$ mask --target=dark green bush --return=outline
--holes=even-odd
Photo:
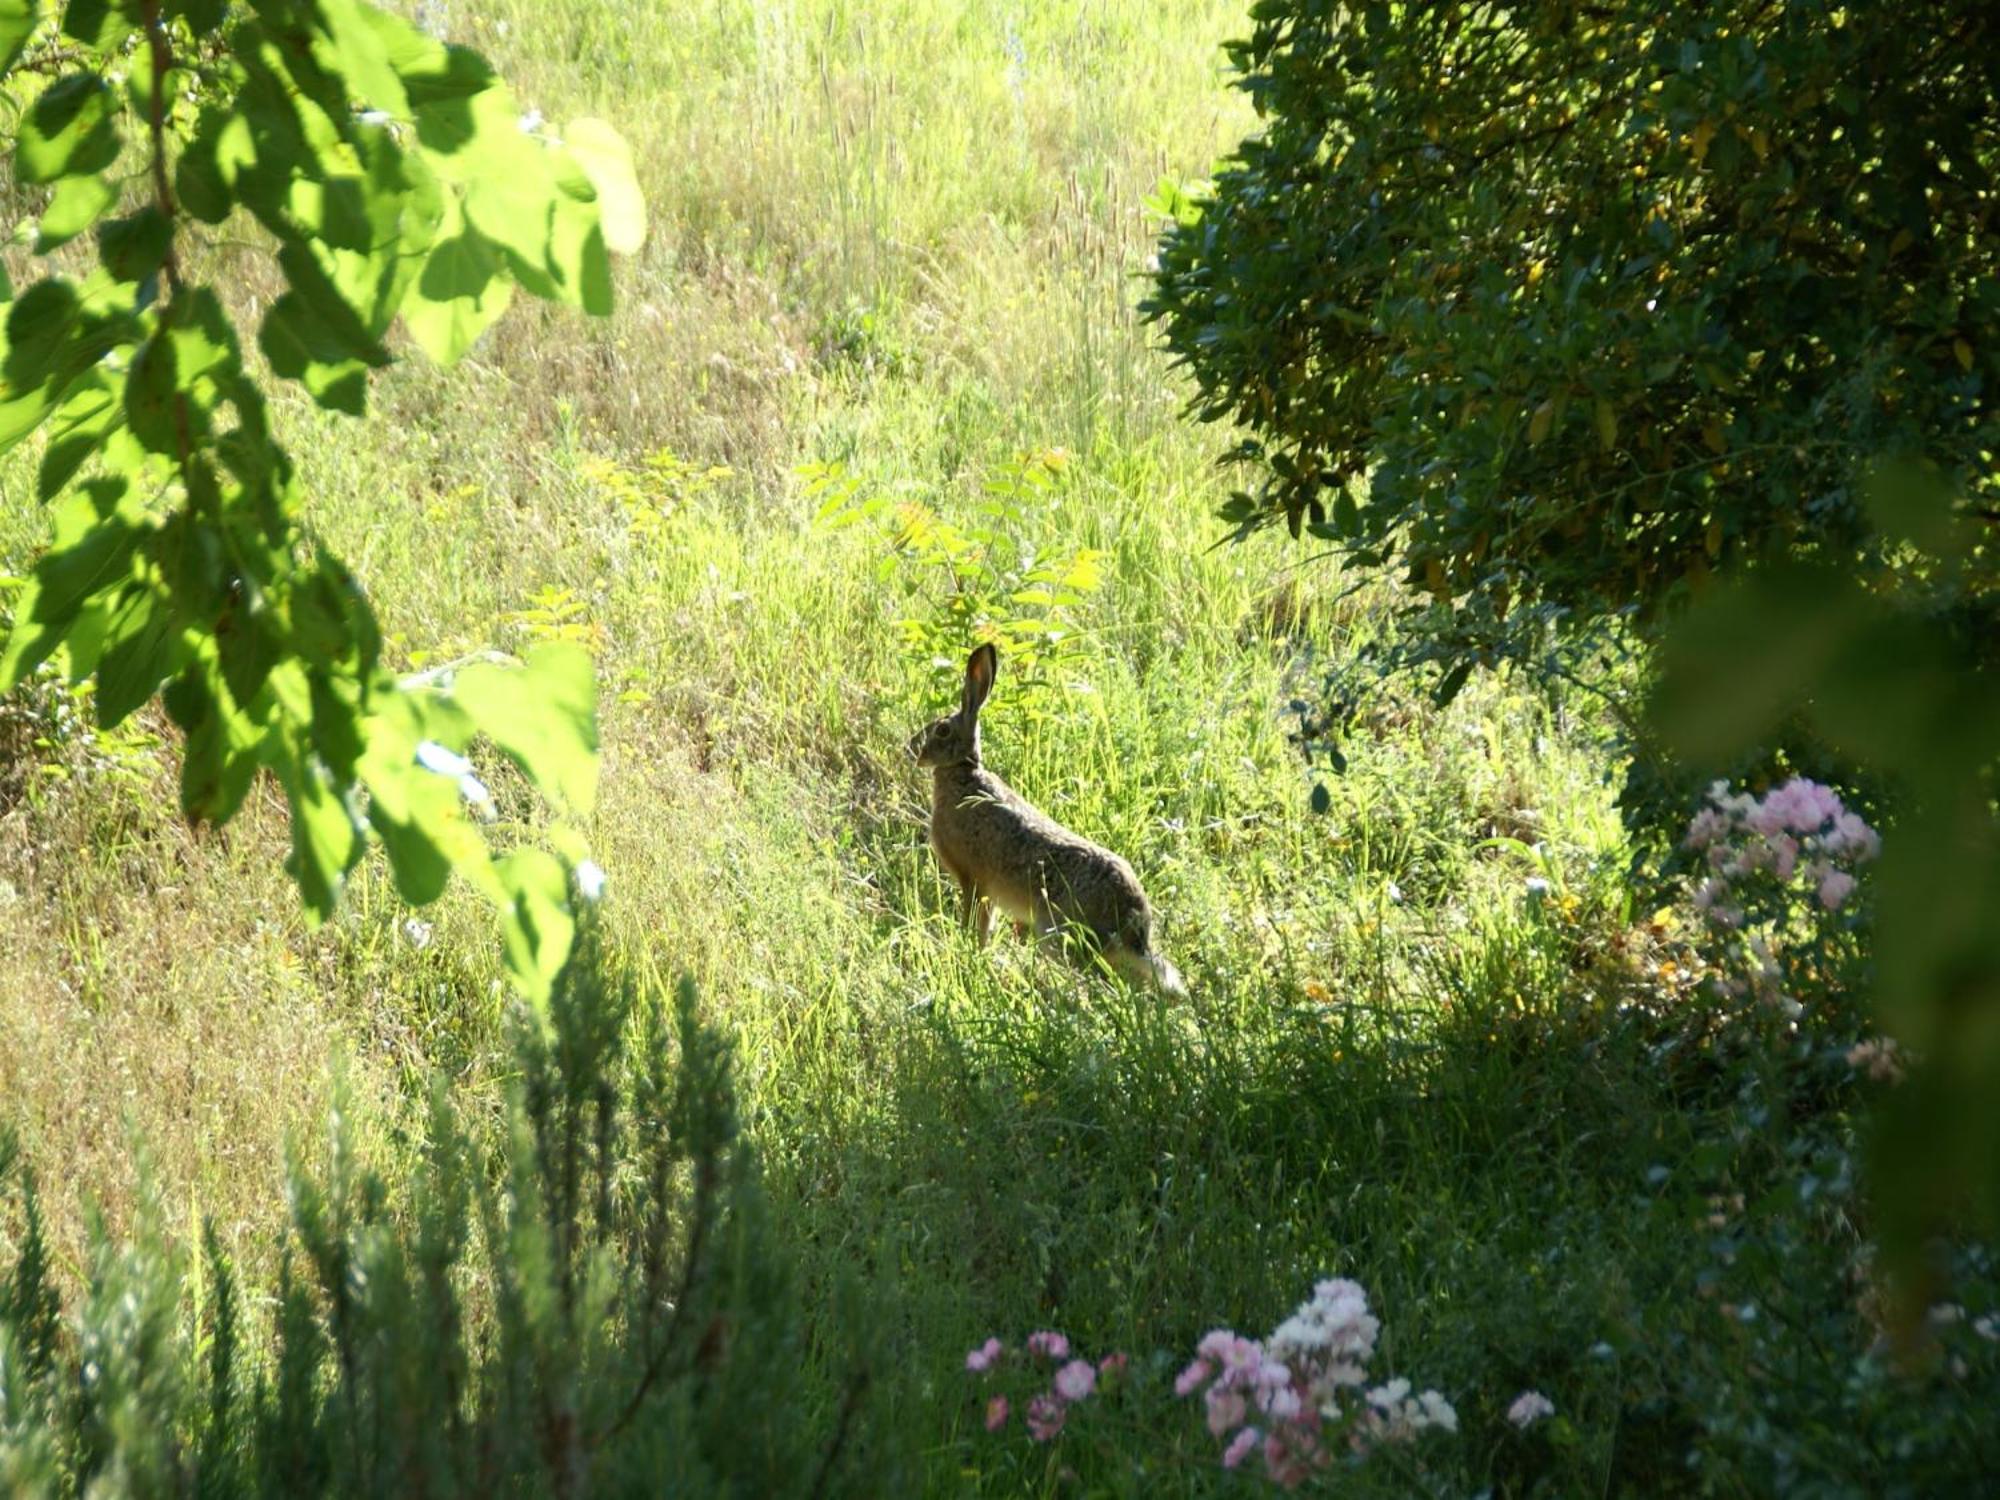
[[[1202,197],[1177,196],[1146,311],[1194,382],[1194,412],[1239,426],[1259,480],[1223,513],[1242,530],[1281,520],[1328,542],[1354,562],[1393,568],[1428,601],[1411,609],[1399,660],[1436,662],[1450,691],[1469,668],[1528,652],[1553,631],[1632,621],[1644,635],[1715,567],[1801,552],[1914,585],[1909,561],[1869,514],[1858,479],[1881,454],[1922,456],[1954,479],[1969,510],[1990,504],[2000,362],[2000,239],[1991,232],[2000,13],[1972,0],[1914,5],[1569,3],[1508,7],[1261,0],[1232,56],[1263,121]],[[1990,568],[1967,587],[1990,597]]]

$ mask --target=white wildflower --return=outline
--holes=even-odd
[[[1555,1408],[1552,1402],[1539,1391],[1529,1390],[1521,1393],[1508,1408],[1505,1419],[1520,1430],[1525,1430],[1537,1422],[1554,1414]]]

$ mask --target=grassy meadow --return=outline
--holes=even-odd
[[[552,121],[602,114],[633,142],[653,224],[607,322],[520,305],[452,372],[410,354],[376,382],[364,423],[281,403],[316,527],[365,582],[401,671],[558,636],[583,641],[599,663],[604,788],[593,831],[614,963],[664,992],[685,972],[734,1039],[748,1132],[811,1331],[807,1429],[829,1442],[848,1392],[863,1392],[841,1462],[858,1492],[1182,1494],[1246,1488],[1171,1380],[1210,1327],[1265,1334],[1326,1275],[1360,1280],[1384,1324],[1380,1367],[1449,1396],[1460,1431],[1344,1476],[1361,1493],[1971,1494],[2000,1464],[1994,1346],[1970,1328],[1992,1306],[1994,1267],[1971,1249],[1955,1265],[1966,1320],[1900,1363],[1878,1348],[1853,1174],[1854,1034],[1801,1031],[1778,1064],[1687,1025],[1686,924],[1631,886],[1600,707],[1485,679],[1440,712],[1415,687],[1378,691],[1319,812],[1288,710],[1381,629],[1396,601],[1277,537],[1218,547],[1222,435],[1181,419],[1181,390],[1133,315],[1155,227],[1144,201],[1158,177],[1196,178],[1253,124],[1219,49],[1242,24],[1240,0],[1112,0],[1081,7],[803,0],[677,7],[506,0],[428,8]],[[509,1064],[499,946],[488,911],[466,890],[413,914],[380,867],[364,869],[335,922],[310,932],[286,875],[283,799],[264,789],[222,833],[177,818],[175,734],[156,708],[110,737],[87,730],[87,704],[43,682],[0,705],[0,1092],[40,1178],[62,1278],[84,1277],[92,1219],[129,1226],[143,1168],[177,1233],[209,1216],[244,1263],[270,1269],[283,1220],[285,1151],[316,1152],[337,1070],[366,1154],[393,1177],[415,1160],[435,1077],[473,1117],[497,1118]],[[1177,1007],[1062,966],[1004,933],[977,950],[922,835],[930,790],[905,741],[955,695],[968,590],[1020,631],[985,717],[987,762],[1043,807],[1135,864],[1192,996]],[[1043,1327],[1132,1359],[1130,1383],[1049,1445],[985,1433],[966,1350]],[[43,538],[26,451],[0,469],[0,572],[21,572]],[[212,246],[216,278],[247,303],[270,292],[243,246]],[[1529,1387],[1552,1398],[1557,1417],[1519,1433],[1503,1413]],[[537,816],[527,790],[486,764],[507,820]],[[1056,603],[1011,600],[1039,568]]]

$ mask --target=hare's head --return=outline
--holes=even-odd
[[[910,750],[921,766],[930,767],[981,763],[977,713],[991,691],[997,666],[997,649],[989,643],[977,647],[969,658],[960,706],[955,712],[932,722],[910,740]]]

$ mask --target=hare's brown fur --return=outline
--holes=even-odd
[[[1153,948],[1153,913],[1136,875],[1124,858],[1069,831],[1028,802],[981,762],[978,715],[997,670],[997,651],[984,644],[969,659],[964,694],[958,711],[929,725],[912,740],[912,751],[934,774],[929,838],[941,862],[960,887],[962,918],[985,942],[996,906],[1015,921],[1017,929],[1053,942],[1066,926],[1082,929],[1115,970],[1172,994],[1184,993],[1177,970]]]

